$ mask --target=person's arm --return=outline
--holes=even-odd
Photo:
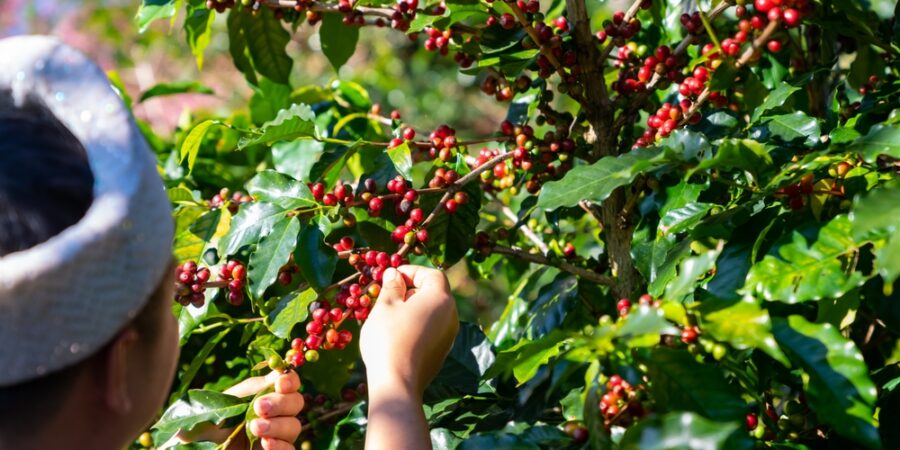
[[[360,341],[362,356],[366,366],[369,391],[369,407],[366,450],[406,450],[431,448],[430,437],[422,406],[422,397],[425,389],[440,369],[458,331],[457,311],[445,276],[441,271],[415,266],[401,266],[398,270],[388,269],[384,274],[382,290],[361,332]]]

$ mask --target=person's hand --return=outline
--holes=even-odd
[[[293,450],[295,441],[301,432],[301,424],[297,417],[304,405],[303,395],[299,393],[300,379],[296,372],[290,370],[282,374],[274,371],[263,377],[252,377],[228,389],[223,393],[241,398],[254,395],[274,385],[274,392],[259,397],[252,406],[258,417],[247,425],[252,433],[260,438],[253,449],[261,448],[265,450]],[[190,433],[179,434],[179,438],[182,442],[201,441],[223,442],[230,435],[232,430],[225,430],[209,425],[204,427],[198,427]],[[228,446],[228,450],[249,450],[249,443],[243,432]]]
[[[451,347],[459,328],[457,312],[447,278],[441,271],[418,266],[407,265],[385,271],[380,294],[360,332],[360,347],[363,360],[366,366],[370,393],[381,386],[404,387],[421,397],[425,388],[438,372]]]

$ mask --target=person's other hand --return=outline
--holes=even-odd
[[[297,417],[304,405],[303,395],[299,393],[300,379],[296,372],[289,370],[282,374],[274,371],[263,377],[252,377],[228,389],[223,393],[241,398],[255,395],[273,385],[274,392],[259,397],[252,406],[259,417],[247,425],[252,433],[260,438],[253,449],[261,448],[265,450],[293,450],[295,442],[301,431],[301,424]],[[224,430],[211,425],[198,428],[191,432],[180,434],[179,438],[182,442],[199,441],[223,442],[233,430]],[[228,448],[230,450],[245,450],[250,447],[244,433],[240,433],[240,438],[234,440]]]
[[[363,360],[366,365],[370,392],[382,386],[391,387],[402,386],[421,396],[425,388],[438,372],[452,345],[459,328],[456,306],[451,294],[448,280],[441,271],[418,266],[405,265],[396,269],[388,269],[384,274],[381,291],[360,333],[360,347]]]

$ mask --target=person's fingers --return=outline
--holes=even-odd
[[[289,370],[284,373],[279,375],[275,381],[274,389],[276,393],[285,394],[295,393],[300,389],[301,383],[298,374],[293,370]]]
[[[265,418],[271,418],[279,416],[296,416],[302,410],[304,402],[302,395],[297,392],[289,394],[271,393],[260,397],[254,404],[254,409],[258,416]]]
[[[383,301],[404,300],[406,295],[407,286],[403,278],[397,270],[393,268],[388,268],[383,274],[381,290],[375,305]]]
[[[270,386],[274,380],[272,377],[268,376],[264,377],[260,376],[258,377],[251,377],[233,386],[225,391],[223,392],[226,394],[241,398],[254,395]]]
[[[269,419],[258,418],[250,422],[250,431],[255,435],[259,437],[265,437],[290,442],[294,442],[301,432],[301,422],[295,417],[277,417]]]
[[[293,444],[281,440],[269,438],[262,438],[260,441],[261,445],[264,450],[294,450],[295,448]]]
[[[407,276],[412,283],[412,287],[421,290],[432,290],[449,291],[449,283],[446,277],[442,271],[421,266],[411,265],[402,265],[397,270],[401,273]]]

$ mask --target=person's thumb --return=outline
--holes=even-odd
[[[406,284],[402,275],[395,268],[388,268],[383,274],[381,291],[376,302],[400,300],[401,301],[405,299],[406,291]]]

